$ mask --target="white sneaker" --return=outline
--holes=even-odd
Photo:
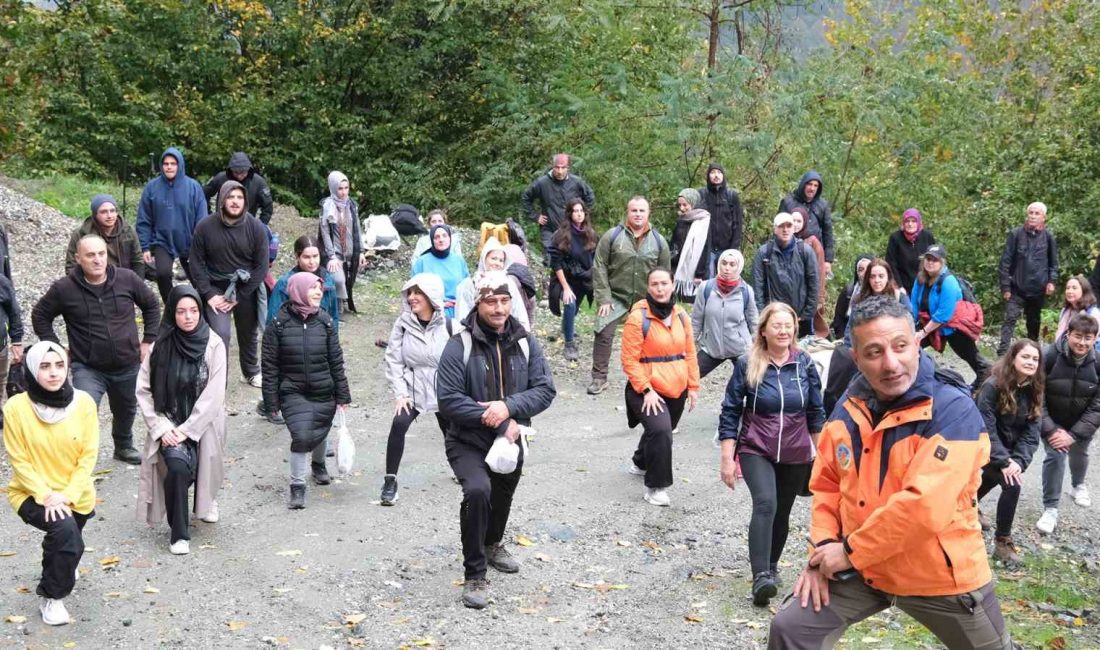
[[[70,622],[70,616],[61,599],[53,599],[44,597],[40,597],[40,612],[43,623],[47,625],[54,626],[64,625]]]
[[[189,554],[189,540],[181,539],[171,544],[169,549],[172,554],[177,555],[184,555]]]
[[[79,568],[76,568],[74,574],[74,582],[78,581],[80,578],[80,573]]]
[[[1052,534],[1057,525],[1058,519],[1058,512],[1057,508],[1046,508],[1035,526],[1041,532],[1047,534]]]
[[[679,432],[679,428],[677,427],[673,429],[672,429],[671,433],[674,435],[678,434]]]
[[[1084,508],[1088,508],[1091,507],[1091,499],[1088,493],[1086,485],[1081,485],[1071,488],[1069,493],[1077,505]]]
[[[205,516],[201,517],[201,520],[207,523],[216,523],[219,521],[220,517],[217,501],[213,501],[211,507],[209,511]]]
[[[630,474],[640,476],[646,476],[646,470],[639,467],[631,460],[627,468],[627,472]]]
[[[658,506],[664,506],[666,507],[670,505],[670,499],[665,489],[661,488],[646,488],[643,497],[648,503]]]
[[[262,379],[261,375],[257,374],[249,378],[245,378],[241,381],[253,387],[258,388],[262,388]]]

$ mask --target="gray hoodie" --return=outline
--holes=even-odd
[[[717,289],[713,279],[701,284],[696,294],[692,315],[692,326],[698,350],[715,359],[728,359],[741,357],[752,344],[752,333],[756,330],[758,314],[752,287],[743,279],[734,291],[724,297]]]
[[[402,286],[402,310],[393,326],[385,354],[385,373],[396,398],[410,398],[413,402],[413,407],[423,414],[437,411],[436,383],[436,368],[444,347],[451,336],[464,329],[460,321],[452,319],[448,327],[448,320],[443,311],[444,289],[442,281],[435,274],[423,273],[414,276]],[[428,297],[435,309],[431,320],[426,326],[422,325],[407,303],[408,290],[415,286]]]

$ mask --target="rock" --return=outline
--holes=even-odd
[[[545,529],[550,538],[560,542],[570,542],[575,538],[576,534],[574,530],[570,526],[562,524],[563,525],[550,525]]]
[[[130,619],[123,619],[121,622],[124,627],[130,627],[132,624],[132,620]]]

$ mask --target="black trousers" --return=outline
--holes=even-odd
[[[982,469],[982,480],[978,492],[978,500],[982,499],[997,486],[1001,486],[1001,493],[997,503],[995,530],[995,535],[999,537],[1010,537],[1021,492],[1021,485],[1015,485],[1009,486],[1004,483],[1002,470],[988,465]]]
[[[95,516],[94,510],[86,515],[75,512],[63,519],[48,522],[45,517],[46,509],[35,502],[33,498],[27,498],[18,510],[19,517],[26,523],[46,533],[42,543],[42,575],[36,591],[39,596],[55,599],[63,599],[72,592],[75,581],[75,572],[85,549],[82,533],[87,520]]]
[[[700,378],[704,377],[727,361],[735,365],[739,357],[723,358],[715,358],[704,352],[698,349],[697,354],[697,362],[700,374]]]
[[[166,250],[158,246],[154,246],[151,250],[154,257],[154,268],[157,286],[163,302],[167,304],[167,297],[173,285],[173,263],[175,258]],[[179,256],[181,266],[190,282],[192,277],[189,268],[187,256]]]
[[[989,376],[992,364],[982,356],[975,341],[959,330],[955,330],[950,336],[945,337],[946,344],[972,369],[976,376],[972,386],[972,391],[976,392]],[[924,337],[921,342],[922,348],[931,344],[930,337]]]
[[[1039,340],[1041,317],[1041,312],[1045,304],[1046,296],[1042,295],[1038,297],[1023,297],[1014,293],[1005,304],[1004,317],[998,349],[998,355],[1005,355],[1012,341],[1017,323],[1022,313],[1025,315],[1027,337],[1035,341]]]
[[[487,564],[484,547],[498,544],[503,538],[515,491],[522,474],[523,455],[521,450],[519,464],[512,474],[498,474],[491,471],[484,461],[487,452],[451,437],[446,441],[446,452],[449,463],[463,490],[463,498],[460,508],[460,527],[464,559],[465,576],[467,580],[485,578]]]
[[[240,347],[239,354],[240,367],[243,377],[250,378],[260,373],[259,356],[259,321],[257,297],[253,292],[241,297],[235,307],[228,313],[219,312],[206,305],[204,311],[211,328],[221,337],[229,354],[231,336],[230,325],[231,320],[237,336],[237,341]]]
[[[386,450],[385,473],[394,475],[398,473],[405,446],[405,439],[408,429],[421,413],[416,409],[410,408],[408,412],[395,414],[391,424]],[[441,432],[446,436],[447,422],[437,411],[435,415]]]
[[[800,339],[814,333],[813,318],[805,320],[799,320],[798,325],[798,338]]]
[[[743,476],[751,494],[753,507],[749,528],[749,538],[748,543],[751,569],[754,576],[778,563],[788,537],[790,511],[799,492],[805,484],[812,465],[778,464],[756,454],[742,453],[739,458]]]
[[[194,442],[186,441],[174,447],[162,448],[161,452],[167,471],[163,482],[165,497],[166,516],[171,530],[171,543],[181,540],[190,540],[189,530],[191,509],[189,505],[189,491],[197,475],[197,450]]]
[[[676,398],[661,396],[664,401],[664,407],[661,412],[651,415],[644,415],[643,410],[644,395],[634,390],[628,381],[625,390],[625,399],[629,427],[633,428],[639,423],[643,425],[643,432],[632,458],[633,463],[639,468],[646,470],[644,485],[650,488],[667,488],[673,484],[672,458],[672,431],[678,424],[683,412],[687,395],[686,391]]]
[[[347,304],[349,309],[354,312],[358,311],[355,305],[353,297],[353,289],[357,278],[359,267],[359,256],[353,255],[351,259],[345,260],[343,264],[344,268],[347,297]]]

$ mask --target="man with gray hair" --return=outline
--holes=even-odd
[[[551,157],[551,168],[544,174],[535,179],[522,193],[522,203],[523,211],[527,218],[538,223],[546,263],[549,267],[548,253],[553,234],[565,218],[564,212],[565,205],[574,198],[580,198],[590,211],[594,207],[596,198],[592,189],[581,177],[570,173],[572,161],[570,154],[558,153]],[[536,202],[541,203],[541,209],[536,209]]]
[[[976,499],[982,468],[990,458],[990,441],[982,417],[962,377],[951,371],[938,369],[931,358],[921,353],[910,312],[892,296],[872,296],[855,305],[851,319],[854,360],[861,373],[850,386],[820,435],[809,487],[812,493],[809,560],[772,623],[768,643],[770,650],[832,648],[850,625],[895,605],[924,625],[948,648],[1009,649],[1013,646],[999,606],[978,518]]]
[[[139,367],[156,338],[161,316],[159,299],[134,271],[109,264],[106,241],[92,233],[79,239],[76,250],[76,266],[70,274],[55,281],[31,311],[34,332],[40,340],[60,342],[52,322],[61,315],[66,326],[74,387],[89,393],[97,405],[106,392],[113,417],[112,432],[115,459],[131,464],[140,464],[142,458],[132,443],[132,427],[137,407],[136,386]],[[140,343],[135,318],[135,306],[139,307],[143,316],[144,335]]]
[[[1004,355],[1010,344],[1021,313],[1025,314],[1028,339],[1039,340],[1041,313],[1047,296],[1054,292],[1058,268],[1057,244],[1054,237],[1046,227],[1047,206],[1040,202],[1033,202],[1027,208],[1025,224],[1009,231],[999,267],[1000,286],[1005,303],[1004,318],[997,355]]]

